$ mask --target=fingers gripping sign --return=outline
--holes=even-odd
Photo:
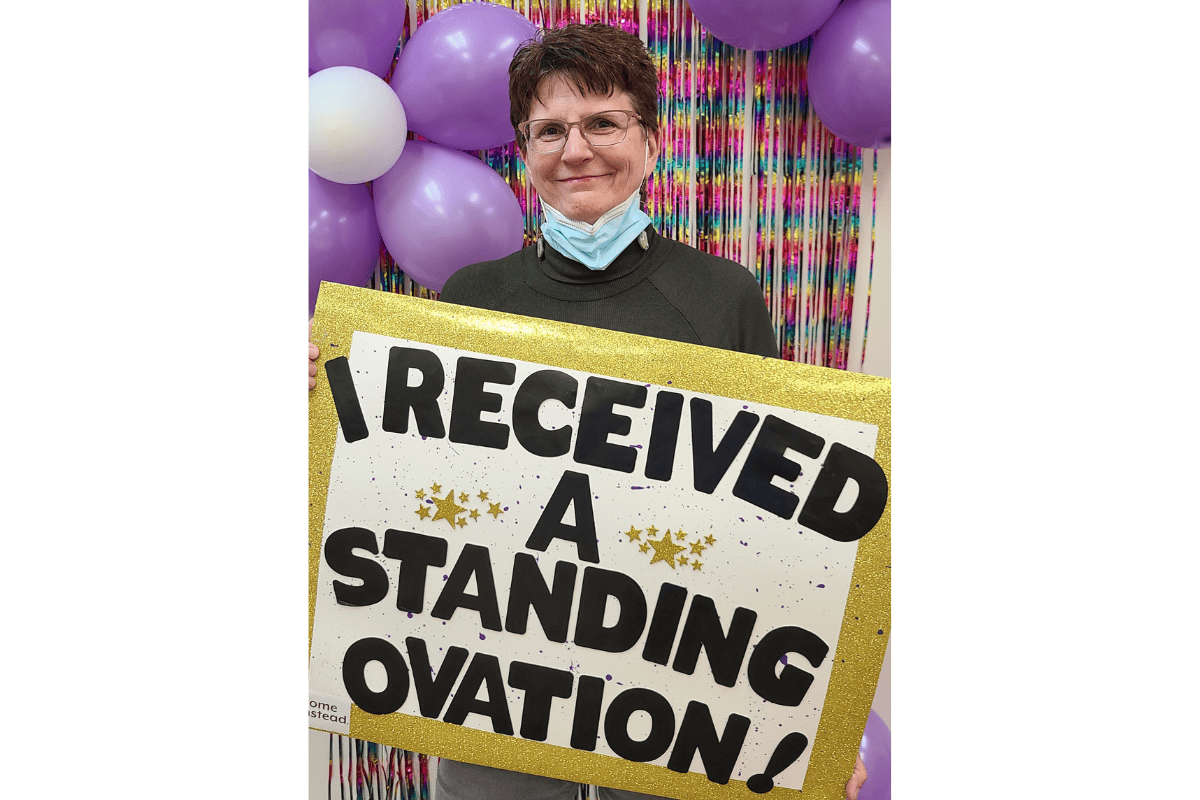
[[[864,761],[861,756],[857,757],[853,773],[846,785],[846,796],[847,800],[857,800],[861,788],[866,781],[868,776]]]
[[[316,360],[319,356],[320,352],[318,346],[312,342],[312,321],[310,321],[310,337],[309,348],[308,385],[310,390],[315,389],[317,371]]]

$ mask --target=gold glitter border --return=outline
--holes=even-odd
[[[803,796],[824,800],[841,800],[854,765],[890,633],[890,578],[891,444],[889,379],[570,324],[482,310],[374,290],[322,283],[316,306],[312,340],[320,347],[318,382],[309,399],[309,645],[310,653],[326,495],[338,423],[323,367],[327,359],[348,354],[354,329],[378,334],[633,381],[672,387],[871,423],[879,428],[875,457],[889,480],[889,499],[879,523],[860,542],[827,695],[810,758]],[[478,761],[509,770],[528,771],[582,782],[685,798],[758,798],[741,780],[718,786],[697,773],[682,774],[656,766],[400,714],[376,716],[352,706],[349,733],[355,737],[439,756]],[[799,791],[776,786],[771,797],[800,798]]]

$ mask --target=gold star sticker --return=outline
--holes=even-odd
[[[655,553],[650,562],[652,564],[659,561],[666,561],[673,570],[676,566],[674,556],[685,548],[674,543],[668,530],[661,540],[650,540],[648,543],[654,548]]]
[[[706,547],[698,540],[692,544],[690,552],[696,554],[701,554]]]
[[[488,512],[493,515],[494,519],[498,519],[498,516],[503,512],[501,508],[499,503],[490,503],[490,508]]]
[[[441,487],[439,483],[434,483],[431,488],[433,493],[436,494],[441,491]]]
[[[415,492],[415,497],[418,499],[425,499],[425,492],[423,488],[419,489]]]
[[[707,545],[713,545],[713,544],[715,540],[714,536],[710,535],[709,535],[705,537],[705,541]]]
[[[469,498],[469,494],[464,492],[459,494],[459,502],[463,503],[467,502]]]
[[[415,512],[423,519],[428,518],[431,513],[427,505],[422,505]]]
[[[646,553],[650,550],[650,545],[646,543],[642,543],[639,548],[640,552]]]
[[[698,560],[692,560],[692,566],[694,571],[700,571],[703,563]]]
[[[467,518],[463,517],[458,519],[457,523],[458,527],[465,527],[467,524],[466,519]]]
[[[632,542],[636,540],[640,540],[641,530],[635,528],[631,525],[630,529],[624,535],[630,536],[629,541]]]
[[[454,502],[454,493],[452,489],[443,500],[433,496],[433,501],[437,508],[437,512],[432,519],[435,522],[440,519],[446,519],[453,529],[455,525],[455,520],[458,514],[466,510]]]
[[[476,509],[471,509],[470,514],[472,521],[477,520],[479,516],[480,512]]]
[[[686,539],[687,534],[681,529],[676,533],[676,538],[681,541]]]
[[[478,493],[479,501],[486,501],[489,499],[488,492],[482,491]]]
[[[651,538],[657,534],[658,529],[653,526],[649,526],[646,530],[648,534]]]
[[[683,566],[687,566],[688,560],[686,556],[678,556],[678,563],[681,567]]]

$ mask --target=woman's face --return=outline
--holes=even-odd
[[[644,175],[648,177],[654,170],[658,152],[658,140],[634,120],[624,140],[616,145],[594,147],[585,140],[577,126],[571,127],[564,149],[554,153],[536,153],[526,148],[524,154],[529,178],[542,199],[569,218],[592,224],[603,214],[627,199],[638,189]],[[543,80],[530,108],[529,119],[557,119],[571,124],[600,111],[615,110],[634,112],[632,101],[626,91],[604,96],[578,93],[567,80],[558,75]]]

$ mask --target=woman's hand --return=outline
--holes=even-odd
[[[845,789],[847,800],[856,800],[862,786],[867,779],[867,772],[863,761],[861,755],[857,757],[856,762],[852,776],[846,784]]]
[[[312,322],[310,322],[309,362],[308,372],[309,376],[309,387],[310,391],[315,388],[316,384],[317,367],[315,362],[319,355],[319,348],[311,341],[312,331]]]

